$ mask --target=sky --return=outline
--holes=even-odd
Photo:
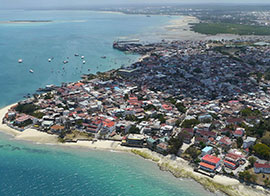
[[[105,6],[123,4],[141,4],[143,3],[155,4],[165,3],[163,4],[170,3],[178,3],[191,4],[198,3],[198,4],[207,3],[253,3],[257,4],[262,3],[269,3],[270,5],[270,0],[236,0],[238,1],[232,0],[0,0],[0,9],[21,8],[21,9],[28,8],[43,8],[50,7],[50,8],[54,7],[85,6],[95,6],[100,5]]]

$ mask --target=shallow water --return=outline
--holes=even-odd
[[[155,41],[155,36],[150,36],[152,40],[149,40],[149,35],[162,29],[170,20],[182,17],[177,17],[169,18],[165,16],[158,16],[148,17],[141,15],[130,15],[84,11],[6,11],[0,10],[0,88],[0,107],[10,104],[21,99],[28,93],[34,93],[39,87],[43,87],[48,84],[61,84],[61,82],[79,80],[82,73],[95,73],[98,71],[104,71],[128,65],[138,59],[139,55],[127,55],[119,51],[112,48],[113,41],[125,38],[138,38],[145,41]],[[4,21],[11,21],[13,20],[53,20],[49,23],[1,23]],[[82,63],[82,58],[73,56],[76,53],[85,56],[85,64]],[[17,59],[23,59],[23,63],[19,64]],[[68,64],[63,64],[63,60],[69,60]],[[48,59],[53,57],[54,59],[49,64]],[[28,71],[31,69],[35,72],[32,74]],[[106,59],[100,58],[106,55]]]
[[[84,149],[77,149],[65,147],[39,145],[19,141],[15,141],[6,135],[0,134],[0,172],[1,176],[0,187],[0,195],[133,195],[154,195],[168,196],[177,195],[190,196],[194,195],[201,196],[213,195],[206,191],[198,184],[191,180],[174,178],[170,173],[160,171],[156,164],[142,159],[136,156],[125,153]]]

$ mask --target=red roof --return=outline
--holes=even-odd
[[[172,107],[166,104],[163,104],[162,107],[163,109],[168,110],[172,110]]]
[[[208,164],[204,162],[200,162],[200,166],[202,166],[206,168],[208,168],[212,170],[216,169],[215,168],[215,166]]]
[[[221,138],[219,141],[219,142],[227,145],[231,145],[232,143],[231,139],[230,138],[225,136],[226,137]]]
[[[257,162],[253,165],[257,168],[270,168],[270,163],[266,163],[262,164],[263,163],[257,163]]]
[[[234,163],[227,160],[224,160],[224,163],[226,163],[234,167],[237,165],[235,164]]]
[[[108,119],[105,119],[103,122],[104,126],[109,127],[113,127],[115,123],[112,121]]]
[[[202,159],[202,160],[210,163],[217,164],[221,159],[217,157],[207,154],[208,155],[205,155]]]
[[[239,129],[237,129],[234,133],[234,135],[241,135],[242,137],[243,133],[243,130]]]

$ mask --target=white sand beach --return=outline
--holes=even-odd
[[[12,104],[1,109],[0,112],[0,131],[10,135],[14,136],[15,139],[29,141],[43,143],[51,143],[56,144],[58,140],[56,135],[51,135],[46,133],[40,132],[36,130],[32,129],[28,129],[22,132],[19,131],[11,128],[5,124],[2,123],[2,119],[3,119],[5,115],[11,107],[15,105],[16,104]]]

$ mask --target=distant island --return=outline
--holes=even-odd
[[[190,16],[195,17],[201,22],[192,24],[191,30],[195,32],[207,35],[227,34],[242,35],[257,35],[270,36],[270,24],[269,22],[270,18],[269,14],[270,6],[268,5],[261,6],[259,5],[246,5],[236,6],[232,4],[224,4],[224,6],[212,5],[205,6],[201,5],[163,5],[152,7],[144,6],[140,6],[126,7],[104,8],[101,10],[108,11],[112,11],[121,12],[127,14],[142,14],[147,17],[151,15],[186,16]]]
[[[51,20],[12,20],[8,21],[0,21],[0,23],[50,23],[54,21]]]

